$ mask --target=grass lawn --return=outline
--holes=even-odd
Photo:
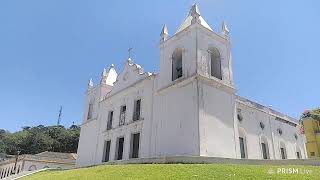
[[[242,165],[211,164],[210,164],[133,164],[129,165],[104,165],[87,168],[73,169],[75,170],[45,171],[23,178],[23,180],[89,180],[96,179],[101,180],[110,179],[114,180],[121,179],[153,179],[151,180],[160,179],[221,179],[225,180],[232,179],[288,179],[314,179],[312,180],[320,179],[320,167],[308,166],[274,166]],[[290,168],[293,168],[291,172],[290,175]]]

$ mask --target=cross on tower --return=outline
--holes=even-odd
[[[128,58],[131,58],[131,52],[133,48],[129,48],[128,51]]]

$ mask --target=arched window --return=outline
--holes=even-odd
[[[285,146],[284,142],[280,142],[280,155],[281,159],[287,159],[286,147]]]
[[[181,49],[177,49],[173,52],[172,57],[172,81],[173,81],[181,77],[182,77],[183,72],[182,61],[182,51]]]
[[[239,128],[239,138],[240,154],[242,156],[240,156],[242,159],[247,158],[247,142],[246,135],[245,131],[241,128]]]
[[[209,48],[208,52],[209,52],[210,57],[211,69],[211,76],[213,76],[221,80],[222,80],[221,63],[221,58],[219,50],[216,48]]]
[[[269,150],[267,138],[263,136],[262,136],[260,140],[261,148],[262,158],[264,159],[268,159],[270,158],[269,154]]]

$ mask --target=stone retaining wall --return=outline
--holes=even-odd
[[[146,158],[141,158],[126,160],[120,160],[111,162],[103,163],[107,165],[118,164],[154,164],[152,163],[159,164],[172,164],[176,163],[195,164],[237,164],[260,165],[301,165],[320,166],[320,160],[318,159],[297,159],[275,160],[269,160],[247,159],[236,159],[222,158],[210,157],[188,156],[176,156],[172,157],[168,157]]]

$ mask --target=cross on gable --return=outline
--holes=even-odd
[[[133,48],[129,48],[128,51],[128,58],[131,58],[131,52]]]

